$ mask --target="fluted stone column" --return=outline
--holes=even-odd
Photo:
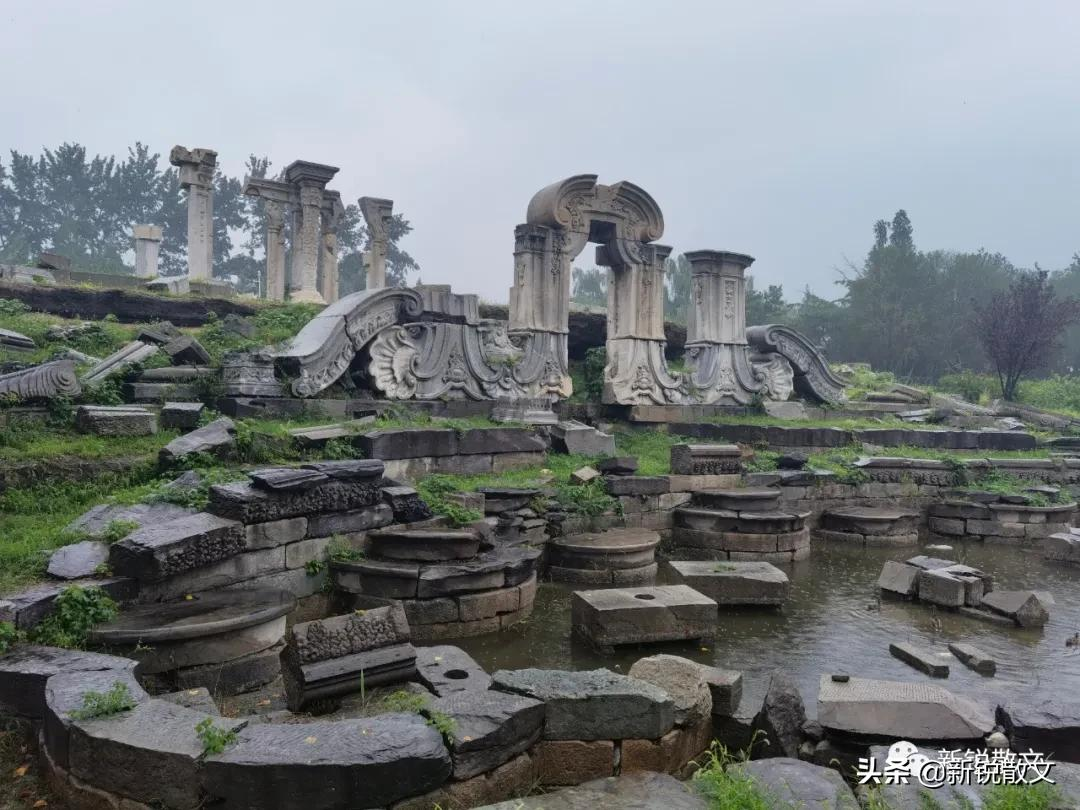
[[[393,200],[369,197],[360,197],[359,206],[367,226],[371,245],[364,255],[364,260],[366,275],[365,288],[370,290],[386,287],[386,261],[389,243],[389,227],[392,216]]]
[[[297,188],[298,206],[295,213],[292,240],[292,262],[289,284],[292,300],[325,304],[326,300],[320,292],[318,284],[318,269],[322,238],[321,216],[324,188],[338,171],[336,167],[296,160],[285,169],[285,179]]]
[[[213,256],[213,184],[217,155],[216,151],[203,148],[190,149],[180,146],[174,146],[170,153],[170,163],[179,168],[181,186],[188,191],[188,276],[191,281],[208,281],[212,278]]]
[[[147,224],[133,226],[133,234],[135,246],[135,277],[142,279],[152,279],[157,277],[159,252],[163,232],[160,226]]]
[[[287,211],[295,207],[294,191],[291,185],[277,181],[249,177],[245,179],[243,194],[263,199],[267,226],[265,246],[266,262],[266,281],[263,291],[264,298],[276,301],[284,301],[286,288],[285,244],[285,216]]]
[[[324,192],[322,214],[321,265],[321,293],[328,304],[339,299],[339,267],[338,244],[338,229],[344,210],[339,192],[334,191]]]

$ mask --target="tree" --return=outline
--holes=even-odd
[[[1061,338],[1066,329],[1080,320],[1080,300],[1073,298],[1058,298],[1046,272],[1038,268],[1033,272],[1022,273],[1009,286],[1008,291],[995,293],[986,304],[973,303],[973,323],[975,331],[997,374],[1003,399],[1015,400],[1019,381],[1031,372],[1048,366],[1054,355],[1061,347]]]
[[[754,288],[753,277],[747,277],[746,296],[746,325],[763,325],[777,323],[783,323],[789,320],[791,307],[785,302],[782,285],[771,285],[764,291],[759,291]]]
[[[691,266],[685,255],[680,254],[673,258],[665,259],[665,319],[675,323],[684,324],[688,323],[688,316],[691,293]]]
[[[586,270],[575,267],[572,271],[572,289],[571,300],[575,303],[586,306],[607,307],[607,270],[603,268],[591,268]]]

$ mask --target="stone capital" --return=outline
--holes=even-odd
[[[163,230],[161,226],[149,224],[133,225],[133,238],[137,240],[143,240],[159,242],[163,239]]]
[[[321,189],[330,182],[339,170],[337,167],[299,160],[286,167],[284,174],[286,182],[302,186],[313,186]]]
[[[745,270],[754,262],[754,257],[744,254],[726,251],[710,250],[689,251],[684,254],[691,265],[692,274],[700,273],[743,278]]]
[[[169,159],[171,165],[178,167],[181,185],[186,188],[193,186],[208,188],[212,186],[218,153],[212,149],[200,148],[189,149],[178,145],[172,148]]]

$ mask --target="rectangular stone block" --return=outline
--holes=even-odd
[[[240,521],[245,524],[260,523],[327,512],[341,512],[369,507],[381,502],[382,493],[375,478],[371,482],[342,480],[334,480],[307,490],[283,492],[268,492],[242,482],[211,486],[208,511],[216,515]]]
[[[787,598],[790,584],[786,574],[768,562],[718,562],[696,561],[669,561],[667,565],[674,575],[685,584],[721,605],[780,605]]]
[[[308,529],[308,520],[304,517],[297,517],[263,523],[252,524],[245,527],[246,539],[246,549],[251,550],[270,548],[295,542],[305,537]]]
[[[596,646],[607,647],[628,644],[712,638],[717,632],[718,603],[685,585],[614,589],[574,592],[572,600],[572,620],[574,632]]]
[[[189,594],[226,586],[249,579],[285,570],[285,547],[278,547],[238,554],[204,567],[156,581],[143,583],[139,589],[138,602],[144,603],[181,598]]]
[[[308,534],[313,537],[327,537],[337,534],[348,534],[383,527],[393,522],[393,509],[388,503],[378,503],[366,508],[313,516],[308,520]]]
[[[952,608],[959,608],[965,604],[965,584],[961,579],[940,570],[920,571],[918,577],[918,595],[920,601]]]
[[[547,447],[543,439],[530,429],[507,427],[505,428],[481,428],[464,430],[457,438],[457,452],[461,454],[498,454],[523,452],[534,453],[546,452]]]
[[[543,740],[534,748],[534,756],[537,763],[539,781],[543,784],[552,786],[575,785],[595,779],[607,777],[614,775],[615,762],[614,755],[614,742],[607,740],[582,741],[576,740]]]
[[[737,474],[729,475],[668,475],[670,492],[693,492],[714,489],[728,489],[738,486],[740,478]]]
[[[670,454],[671,473],[678,475],[727,475],[740,473],[742,468],[741,452],[738,446],[733,444],[717,445],[679,444],[671,447]]]
[[[928,517],[928,527],[930,531],[939,534],[951,536],[963,536],[966,532],[965,520],[956,518]]]
[[[113,572],[143,581],[155,581],[206,566],[239,553],[243,550],[246,538],[243,526],[236,521],[203,512],[180,517],[159,525],[143,526],[111,546],[109,562]]]
[[[316,537],[302,540],[285,546],[285,560],[286,568],[291,569],[302,568],[315,561],[325,561],[327,554],[327,548],[333,538],[327,537]]]
[[[614,496],[655,495],[667,493],[670,485],[667,476],[612,475],[604,478],[607,493]]]

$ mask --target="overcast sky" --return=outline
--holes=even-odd
[[[836,298],[837,268],[866,255],[873,222],[905,207],[912,219],[919,248],[1001,251],[1020,266],[1064,267],[1080,246],[1080,4],[1073,2],[760,2],[449,2],[152,2],[5,0],[0,4],[0,121],[0,156],[78,140],[92,152],[121,154],[138,139],[166,156],[172,144],[214,148],[226,172],[240,175],[247,154],[268,155],[275,170],[298,158],[340,166],[334,185],[348,202],[362,195],[390,197],[416,230],[401,244],[421,263],[423,280],[505,301],[512,278],[513,231],[535,190],[574,173],[597,173],[603,183],[631,180],[652,194],[665,214],[664,242],[679,251],[712,248],[752,253],[756,284],[782,283],[789,300],[808,285],[819,294]]]

